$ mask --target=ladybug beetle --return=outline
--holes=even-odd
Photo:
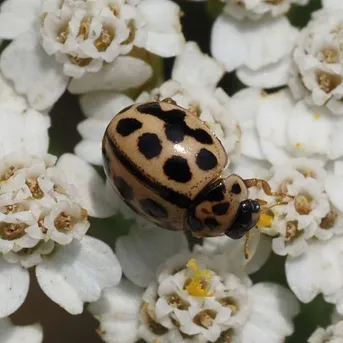
[[[248,198],[248,187],[261,186],[267,195],[274,195],[266,181],[258,179],[245,180],[236,174],[232,174],[224,178],[222,174],[228,162],[228,158],[224,148],[219,140],[204,123],[193,113],[177,105],[171,98],[164,100],[131,105],[120,111],[110,122],[104,134],[102,145],[102,152],[105,173],[120,196],[129,207],[155,224],[167,229],[179,231],[189,230],[196,237],[213,237],[225,234],[230,238],[237,239],[248,233],[257,223],[261,212],[260,201]]]

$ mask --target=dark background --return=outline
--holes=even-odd
[[[15,324],[24,325],[40,322],[44,329],[44,343],[102,343],[95,331],[98,325],[97,321],[86,311],[81,315],[75,316],[70,315],[56,305],[40,291],[33,273],[32,273],[30,290],[26,302],[11,318]],[[50,152],[59,155],[65,152],[72,152],[75,145],[81,139],[76,130],[76,126],[83,118],[78,105],[77,97],[66,93],[57,103],[51,113],[52,125],[50,132],[51,141],[50,146]],[[209,47],[210,35],[213,18],[209,13],[207,6],[214,3],[214,0],[199,2],[177,0],[185,14],[182,19],[183,30],[187,40],[197,41],[203,52],[209,53]],[[289,343],[305,342],[317,325],[325,326],[329,324],[332,306],[325,303],[321,297],[317,297],[311,304],[302,305],[302,313],[295,319],[296,333],[286,340]],[[273,281],[283,285],[287,285],[284,273],[284,258],[277,256],[272,256],[267,265],[253,276],[254,282],[265,281]],[[113,247],[114,236],[125,232],[125,228],[116,233],[110,232],[109,227],[122,227],[122,218],[118,217],[105,220],[91,219],[92,224],[89,234],[102,239]],[[309,18],[311,10],[319,8],[320,4],[319,0],[312,0],[307,8],[293,8],[289,15],[290,19],[294,25],[300,27],[306,24]],[[219,85],[230,95],[242,87],[233,73],[224,76]],[[164,64],[165,78],[169,79],[173,59],[167,59]]]

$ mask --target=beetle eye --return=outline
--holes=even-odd
[[[235,221],[225,233],[229,237],[233,239],[238,239],[242,237],[255,226],[259,218],[260,206],[258,202],[254,200],[248,199],[242,202],[241,202],[239,207],[237,216]]]

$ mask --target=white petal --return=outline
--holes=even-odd
[[[336,175],[332,174],[329,174],[326,179],[325,182],[325,190],[327,193],[331,202],[341,211],[343,211],[343,177],[341,176]]]
[[[8,316],[15,312],[22,304],[26,298],[29,287],[29,272],[18,264],[9,264],[1,258],[0,261],[0,279],[2,280],[0,283],[0,319]]]
[[[36,30],[31,30],[26,32],[10,43],[1,54],[0,63],[0,67],[1,71],[6,78],[12,81],[17,92],[26,96],[30,105],[35,109],[43,111],[49,109],[60,97],[66,89],[69,78],[63,74],[62,67],[53,58],[48,56],[39,44]]]
[[[0,341],[3,343],[41,343],[43,340],[43,332],[42,327],[38,324],[31,325],[25,326],[15,326],[10,323],[7,319],[2,319],[0,322]]]
[[[251,87],[265,88],[269,88],[278,87],[287,84],[289,76],[289,71],[291,63],[290,55],[288,55],[276,63],[268,64],[268,65],[257,70],[252,70],[247,67],[243,66],[238,68],[236,72],[237,76],[241,82]]]
[[[308,107],[303,101],[299,101],[295,106],[292,112],[289,116],[287,127],[288,148],[294,155],[299,156],[324,155],[324,158],[330,149],[331,135],[334,125],[333,119],[325,108]]]
[[[172,79],[177,81],[184,86],[197,87],[215,87],[226,71],[221,64],[207,55],[202,53],[198,45],[194,42],[188,42],[185,46],[182,52],[176,59],[173,66],[172,75]],[[196,64],[197,68],[193,68]]]
[[[250,260],[249,259],[245,269],[245,270],[247,274],[252,274],[258,271],[267,261],[270,256],[272,249],[271,244],[271,240],[268,236],[261,234],[259,236],[259,242],[257,246],[256,250]]]
[[[182,35],[175,33],[148,32],[147,40],[145,44],[145,49],[159,56],[166,57],[164,58],[172,57],[179,54],[182,50],[185,41]]]
[[[99,92],[93,92],[85,94],[80,97],[80,105],[82,110],[86,117],[92,117],[101,120],[110,120],[117,113],[124,108],[132,104],[133,103],[132,99],[125,95],[121,93],[117,93],[112,91],[101,91]]]
[[[252,298],[252,302],[253,306],[247,323],[244,325],[241,336],[241,342],[248,343],[254,343],[261,342],[268,343],[283,342],[285,337],[291,335],[293,331],[292,319],[299,313],[299,305],[294,296],[286,289],[278,285],[270,283],[259,283],[251,288],[249,292]]]
[[[72,314],[80,314],[83,310],[83,303],[95,301],[99,299],[104,288],[115,286],[120,282],[121,276],[121,268],[116,257],[110,248],[103,242],[89,236],[85,236],[81,241],[74,241],[70,244],[61,248],[48,259],[43,260],[36,268],[36,274],[39,285],[48,297]]]
[[[93,167],[75,155],[71,154],[63,154],[57,162],[57,166],[65,172],[68,182],[77,188],[78,196],[78,200],[82,207],[83,207],[88,211],[91,216],[102,218],[108,217],[114,214],[116,210],[116,207],[108,201],[105,195],[105,184],[101,177]]]
[[[0,106],[0,158],[12,152],[22,150],[37,156],[42,156],[47,153],[49,141],[48,133],[48,129],[50,125],[50,117],[42,114],[34,110],[30,109],[22,113],[6,108]]]
[[[328,9],[343,9],[343,5],[341,0],[322,0],[322,7]]]
[[[106,65],[98,72],[94,73],[88,73],[78,79],[72,79],[68,89],[72,93],[77,94],[100,90],[113,90],[122,91],[131,88],[137,87],[145,83],[153,74],[152,67],[142,60],[128,56],[119,56],[114,62]]]
[[[91,304],[88,309],[100,322],[100,330],[102,339],[106,342],[111,343],[134,343],[138,339],[137,335],[138,327],[139,313],[141,306],[143,289],[136,286],[128,280],[123,279],[118,286],[105,289],[102,296],[99,301]]]
[[[289,91],[283,90],[276,93],[262,97],[260,103],[258,110],[256,122],[257,129],[260,136],[261,147],[267,159],[273,164],[284,163],[290,158],[290,156],[285,149],[287,143],[286,132],[286,124],[292,109],[294,105],[294,101]]]
[[[38,18],[38,11],[41,4],[41,0],[27,0],[23,1],[13,0],[7,0],[1,5],[0,12],[0,36],[1,38],[10,40],[15,38],[26,31],[32,28],[34,23]]]
[[[288,283],[291,289],[301,301],[307,303],[313,300],[318,293],[331,294],[337,292],[343,285],[343,262],[341,250],[342,251],[343,237],[336,237],[328,241],[311,241],[308,248],[307,252],[298,257],[293,258],[288,255],[286,262],[286,274]]]
[[[175,232],[166,230],[161,228],[141,229],[136,226],[131,228],[129,235],[119,237],[116,242],[116,246],[115,250],[123,269],[123,272],[127,278],[137,285],[145,288],[156,276],[156,268],[169,257],[174,255],[181,251],[187,249],[188,245],[185,235],[181,232]]]
[[[172,57],[178,55],[182,50],[185,40],[182,33],[180,25],[180,7],[175,2],[167,0],[144,0],[138,6],[138,8],[144,17],[145,25],[147,25],[143,27],[147,34],[145,43],[144,45],[145,49],[157,55],[164,57]]]
[[[91,164],[97,165],[100,166],[102,165],[101,142],[102,141],[96,142],[87,140],[83,140],[75,146],[74,150],[75,154],[83,160]]]
[[[227,72],[229,72],[243,65],[253,70],[257,70],[264,67],[282,60],[285,56],[291,52],[297,35],[297,31],[289,22],[285,17],[275,18],[266,18],[262,21],[239,21],[222,13],[216,20],[212,29],[211,42],[211,50],[214,57],[225,64]]]
[[[230,105],[232,113],[238,121],[242,132],[240,143],[241,152],[248,157],[260,160],[265,160],[265,157],[261,148],[259,136],[256,127],[256,117],[261,100],[264,95],[259,89],[251,88],[246,88],[235,94],[231,99]]]

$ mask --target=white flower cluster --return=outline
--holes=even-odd
[[[69,244],[74,238],[81,239],[87,231],[90,225],[87,219],[87,211],[75,203],[70,185],[66,182],[63,172],[54,166],[56,159],[52,156],[48,155],[44,161],[27,155],[19,154],[12,154],[1,161],[0,177],[1,181],[0,192],[0,252],[6,261],[12,263],[20,262],[24,267],[29,268],[41,262],[41,255],[49,254],[53,251],[55,243],[62,245]]]
[[[78,94],[99,89],[115,89],[120,91],[140,86],[149,80],[154,73],[151,64],[152,54],[163,57],[172,57],[180,52],[185,42],[180,23],[180,7],[170,0],[64,0],[31,0],[23,6],[21,0],[7,0],[0,6],[0,38],[13,39],[0,56],[0,69],[2,74],[13,83],[16,91],[26,97],[31,107],[44,111],[49,110],[65,91],[68,86],[70,92]],[[25,54],[25,59],[20,58]]]
[[[342,103],[343,93],[342,51],[343,31],[343,9],[337,9],[335,10],[322,10],[314,13],[312,19],[305,29],[303,29],[298,39],[293,55],[295,68],[294,68],[292,77],[289,83],[294,96],[299,99],[305,97],[310,104],[318,106],[325,106],[334,114],[339,115],[343,115],[343,107]]]
[[[170,2],[162,1],[147,2],[118,0],[108,1],[101,0],[73,1],[44,0],[41,9],[41,26],[42,46],[49,55],[55,54],[58,62],[64,64],[64,74],[78,78],[89,72],[97,72],[102,68],[104,63],[112,63],[118,56],[128,54],[134,46],[146,48],[158,53],[157,48],[163,55],[163,50],[161,46],[154,48],[153,43],[159,37],[148,37],[148,27],[145,14],[149,14],[153,6],[158,6],[160,11],[166,6],[170,12],[170,25],[172,29],[168,31],[169,37],[168,45],[177,46],[182,44],[182,38],[178,21],[178,6]],[[163,31],[155,34],[163,35]]]
[[[137,285],[144,286],[144,290],[124,280],[118,287],[105,290],[104,295],[99,301],[91,305],[89,309],[100,321],[100,334],[104,342],[133,343],[142,338],[147,342],[174,343],[217,342],[221,340],[233,342],[253,342],[256,334],[270,342],[277,342],[290,335],[293,329],[291,319],[299,312],[298,304],[289,291],[277,285],[269,283],[261,283],[254,285],[240,267],[237,274],[232,268],[236,269],[241,251],[220,254],[210,257],[201,253],[191,253],[184,247],[185,237],[175,233],[149,227],[144,229],[133,228],[128,236],[117,239],[116,251],[120,260],[123,264],[123,271],[128,278]],[[135,263],[138,254],[147,261],[154,257],[154,263],[146,264],[142,261]],[[158,246],[154,245],[156,241],[160,242]]]

